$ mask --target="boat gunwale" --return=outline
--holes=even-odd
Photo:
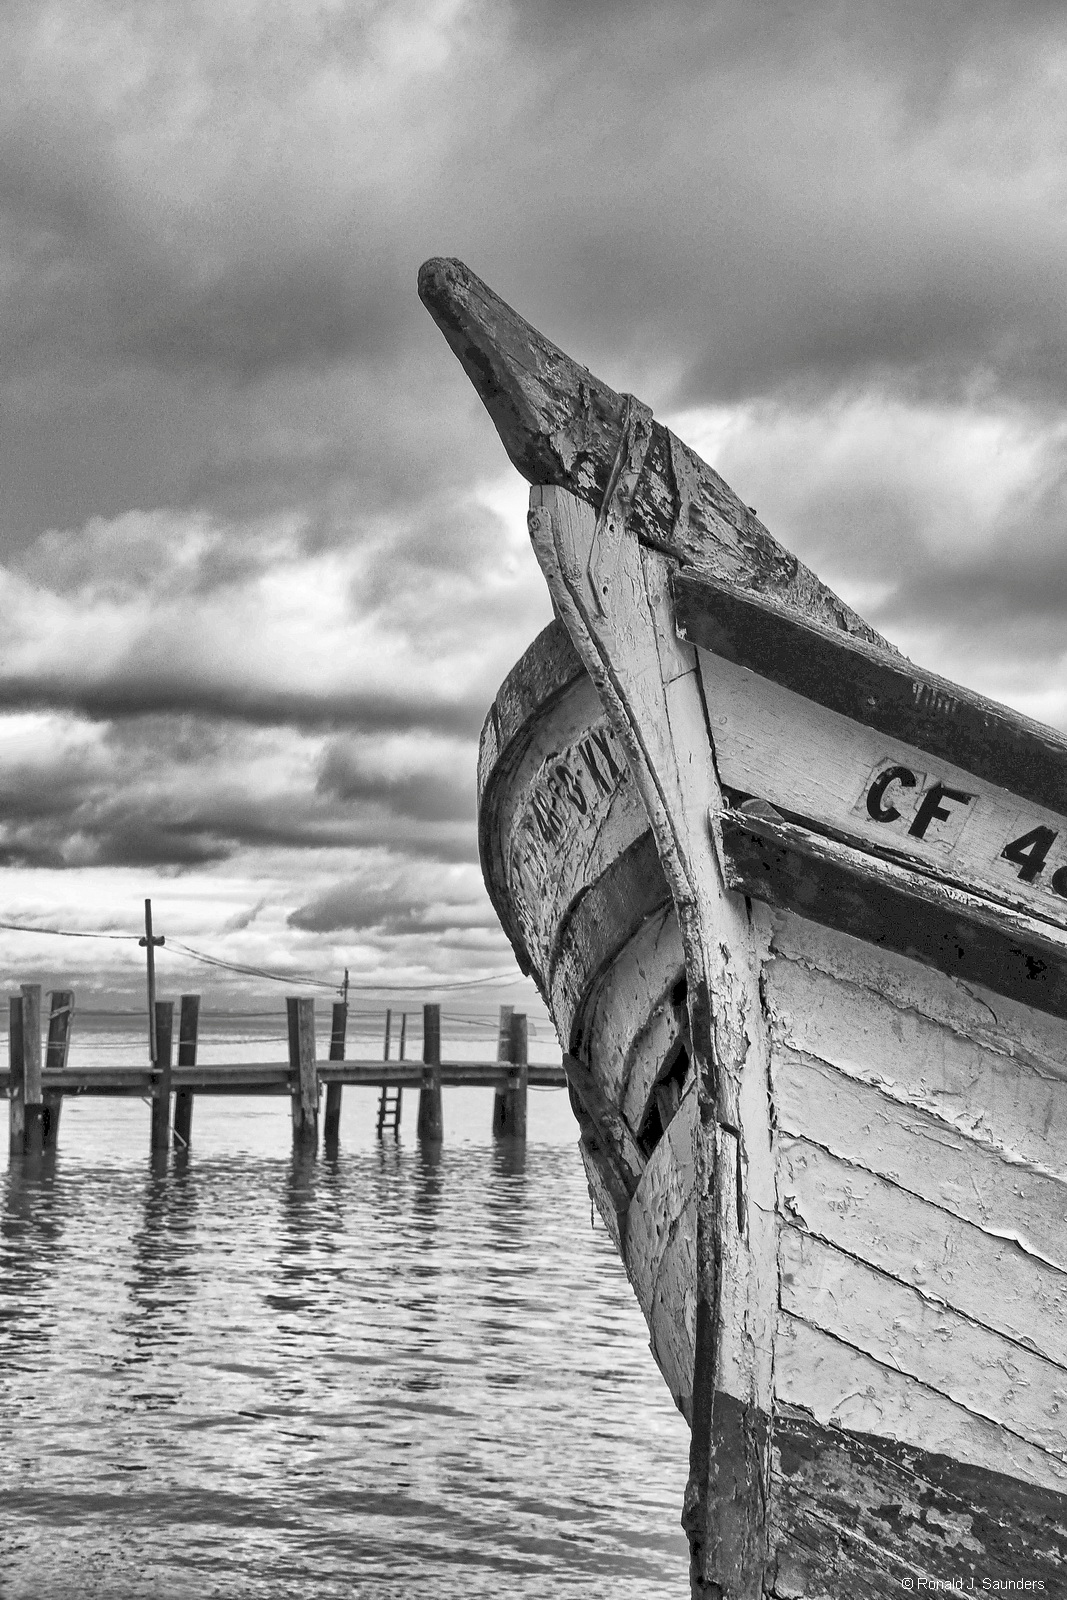
[[[830,628],[763,592],[678,568],[672,578],[672,604],[679,637],[698,648],[732,662],[817,704],[949,762],[1023,800],[1029,800],[1067,817],[1067,735],[856,636]],[[978,719],[997,757],[1039,756],[1063,764],[1060,789],[1024,781],[1003,782],[1002,764],[975,745]],[[853,695],[864,695],[865,711],[845,705],[848,689],[835,697],[828,686],[813,694],[815,663],[804,652],[804,643],[818,651],[835,651],[861,670],[849,682]],[[711,615],[716,599],[725,608],[739,608],[747,623],[768,626],[773,637],[754,649],[739,632],[727,634],[719,616]],[[912,725],[907,727],[899,707],[878,702],[906,683],[915,709]],[[767,671],[769,648],[782,645],[781,662]],[[864,682],[860,677],[864,667],[874,671]],[[796,670],[797,661],[809,669],[809,676]]]
[[[478,840],[481,872],[494,908],[524,976],[532,974],[547,994],[550,974],[538,972],[512,914],[497,825],[496,793],[527,749],[545,714],[587,673],[562,623],[554,619],[537,635],[505,677],[484,720],[479,740],[477,775]],[[539,666],[546,665],[540,696],[536,697],[538,671]]]

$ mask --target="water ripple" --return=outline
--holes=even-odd
[[[79,1105],[64,1110],[64,1145],[52,1171],[29,1174],[13,1165],[0,1196],[0,1436],[5,1466],[0,1582],[2,1600],[111,1600],[360,1596],[375,1599],[517,1595],[654,1600],[687,1592],[686,1553],[678,1522],[686,1469],[687,1435],[647,1354],[647,1335],[604,1230],[591,1231],[582,1168],[571,1145],[531,1143],[524,1153],[461,1141],[433,1153],[366,1142],[331,1161],[294,1158],[281,1146],[211,1153],[212,1108],[196,1105],[205,1151],[152,1169],[142,1150],[103,1159],[77,1140]]]

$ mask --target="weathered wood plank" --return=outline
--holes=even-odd
[[[172,1088],[187,1088],[195,1094],[289,1093],[291,1071],[286,1061],[196,1065],[172,1070]],[[151,1070],[145,1066],[121,1067],[68,1067],[63,1073],[43,1073],[44,1090],[66,1095],[126,1095],[144,1097],[152,1088]],[[337,1082],[368,1087],[419,1086],[425,1068],[416,1061],[350,1061],[319,1064],[319,1083]],[[480,1061],[443,1063],[441,1070],[441,1085],[497,1088],[505,1083],[511,1064]],[[562,1065],[534,1062],[527,1067],[529,1084],[564,1089],[568,1083]],[[0,1071],[0,1095],[9,1092],[9,1073]]]
[[[528,725],[509,745],[487,777],[480,803],[480,848],[484,875],[511,941],[521,948],[527,968],[536,971],[542,986],[547,985],[553,941],[566,910],[589,883],[596,880],[614,855],[646,829],[647,823],[630,773],[587,674],[583,672],[554,696],[541,721]]]
[[[727,811],[714,818],[722,837],[727,879],[732,888],[918,960],[934,968],[1058,1016],[1067,1016],[1067,931],[924,874],[779,819]]]
[[[790,816],[823,827],[852,842],[921,865],[969,889],[1063,926],[1067,921],[1067,874],[1058,871],[1067,861],[1067,797],[1059,792],[1054,809],[1043,807],[947,761],[819,705],[702,650],[700,663],[721,780],[732,791],[759,797]],[[1027,839],[1017,854],[1012,845]]]
[[[597,519],[571,497],[543,489],[531,494],[530,535],[557,607],[610,715],[637,782],[676,909],[686,958],[688,1008],[702,1122],[701,1195],[697,1208],[697,1305],[691,1472],[684,1519],[690,1539],[694,1586],[713,1592],[716,1584],[745,1599],[762,1593],[765,1552],[766,1439],[774,1311],[777,1291],[774,1225],[774,1179],[769,1112],[769,1045],[758,992],[758,959],[744,903],[726,892],[717,853],[704,822],[707,807],[720,799],[695,657],[679,645],[670,622],[667,567],[660,553],[639,547],[628,522],[633,495],[647,464],[650,419],[634,404],[612,476],[612,490]]]
[[[678,1034],[678,1011],[684,1012],[684,957],[673,905],[668,905],[647,919],[620,952],[592,992],[579,1020],[579,1042],[588,1041],[589,1056],[608,1094],[618,1102],[630,1127],[636,1132],[642,1122],[659,1066]],[[682,993],[676,1006],[672,995],[681,987]]]
[[[495,767],[509,751],[515,741],[526,742],[535,735],[553,701],[577,680],[585,676],[585,670],[565,629],[555,620],[540,633],[509,673],[498,691],[483,728],[479,749],[478,774],[479,801],[483,797]]]
[[[171,1109],[173,1030],[174,1005],[172,1001],[155,1001],[154,1006],[154,1022],[155,1053],[151,1108],[150,1143],[153,1152],[165,1151],[171,1145]]]
[[[775,1360],[775,1393],[779,1401],[805,1409],[817,1423],[869,1435],[890,1445],[905,1445],[1067,1496],[1067,1464],[1058,1456],[1017,1438],[998,1425],[975,1415],[945,1396],[787,1312],[780,1313]]]
[[[1035,1593],[1059,1594],[1067,1558],[1067,1502],[1063,1495],[1033,1487],[1000,1473],[964,1465],[950,1457],[835,1426],[825,1426],[798,1408],[780,1404],[775,1416],[772,1512],[777,1565],[771,1593],[780,1597],[826,1596],[833,1600],[888,1600],[910,1590],[935,1592],[938,1584],[955,1582],[961,1592],[983,1593],[983,1584],[1031,1582]]]
[[[511,1007],[501,1007],[500,1027],[498,1041],[498,1060],[508,1062],[506,1086],[495,1089],[492,1128],[494,1138],[525,1140],[527,1132],[528,1036],[526,1015],[515,1013]]]
[[[1067,1373],[1057,1365],[940,1304],[898,1278],[872,1268],[815,1237],[789,1226],[782,1229],[780,1257],[783,1309],[946,1396],[968,1411],[1000,1425],[1027,1442],[1061,1455],[1067,1450],[1063,1413],[1067,1397]],[[983,1285],[985,1295],[1000,1293],[998,1286]]]
[[[649,826],[624,755],[603,713],[588,720],[581,718],[569,741],[561,740],[559,727],[547,726],[542,740],[532,748],[501,811],[503,874],[513,915],[534,965],[546,983],[550,982],[560,930],[572,905]]]
[[[646,1164],[629,1209],[622,1257],[649,1327],[653,1354],[678,1407],[691,1419],[696,1317],[696,1222],[700,1190],[701,1134],[695,1081],[683,1097],[675,1115]]]
[[[9,1152],[12,1157],[21,1157],[25,1151],[26,1135],[26,1093],[24,1027],[24,999],[21,995],[9,997],[9,1064],[8,1085],[9,1107]]]
[[[314,1000],[308,997],[286,997],[287,1012],[293,1147],[316,1149],[318,1137],[319,1082],[316,1059]]]
[[[185,994],[180,997],[179,1022],[179,1038],[177,1064],[179,1068],[195,1068],[197,1055],[200,996],[193,994]],[[173,1141],[176,1149],[188,1149],[191,1139],[191,1130],[194,1096],[193,1091],[187,1087],[175,1087]]]
[[[50,993],[49,1019],[44,1074],[63,1072],[67,1064],[74,1009],[74,991],[58,990]],[[43,1092],[45,1127],[44,1140],[46,1148],[56,1148],[62,1109],[62,1094],[53,1088],[44,1085]]]
[[[821,973],[794,960],[769,962],[765,972],[765,996],[775,1042],[827,1062],[853,1078],[871,1084],[953,1126],[970,1138],[1063,1179],[1067,1177],[1067,1080],[955,1032],[906,1005],[898,1004],[859,984]]]
[[[752,913],[768,933],[772,954],[882,996],[900,1010],[913,1011],[952,1032],[1050,1076],[1067,1077],[1067,1021],[995,993],[976,984],[964,983],[923,964],[840,931],[755,902]]]
[[[439,1142],[443,1137],[443,1119],[441,1089],[441,1051],[440,1004],[432,1003],[423,1006],[423,1065],[417,1117],[417,1138],[429,1142]]]
[[[781,1207],[785,1219],[925,1294],[1067,1369],[1067,1275],[1040,1259],[1026,1254],[1020,1247],[962,1221],[880,1177],[840,1161],[814,1143],[782,1135],[779,1142]]]
[[[645,1165],[644,1158],[620,1112],[607,1097],[597,1075],[586,1062],[576,1055],[567,1053],[563,1058],[572,1095],[596,1135],[597,1141],[611,1150],[616,1168],[623,1178],[628,1202],[638,1184]]]
[[[338,1141],[343,1089],[341,1082],[331,1081],[326,1083],[326,1098],[324,1124],[324,1145],[335,1147]],[[346,1001],[334,1002],[332,1013],[329,1059],[335,1062],[344,1060],[348,1009]]]
[[[1067,740],[1063,735],[926,671],[859,638],[853,638],[731,587],[678,573],[672,583],[679,635],[724,661],[731,662],[790,691],[794,702],[799,698],[933,756],[984,780],[983,792],[993,785],[1056,813],[1063,846],[1063,799],[1067,789]],[[849,738],[838,726],[835,737]],[[803,722],[815,720],[801,711]]]
[[[575,1043],[593,986],[646,921],[661,912],[670,899],[654,837],[647,829],[630,847],[621,853],[573,907],[570,915],[560,929],[555,948],[548,999],[558,1035],[566,1047]]]
[[[24,982],[21,986],[23,1002],[22,1024],[23,1034],[24,1151],[29,1155],[39,1156],[43,1152],[45,1141],[45,1111],[42,1087],[41,1012],[42,985]]]
[[[973,1139],[939,1117],[900,1098],[888,1086],[867,1084],[823,1061],[780,1047],[772,1059],[780,1131],[817,1142],[838,1158],[866,1168],[989,1233],[1019,1242],[1027,1252],[1040,1255],[1067,1272],[1067,1182],[1019,1160],[1006,1160],[999,1150]]]

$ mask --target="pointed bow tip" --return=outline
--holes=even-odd
[[[454,286],[461,280],[470,280],[472,275],[464,263],[455,258],[441,257],[432,257],[423,262],[418,273],[418,291],[420,299],[431,310],[449,302],[452,298]]]

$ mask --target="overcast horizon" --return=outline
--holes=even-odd
[[[1065,295],[1067,12],[1042,3],[759,4],[489,3],[145,4],[16,0],[8,9],[1,117],[0,398],[3,408],[0,579],[0,922],[137,934],[146,895],[164,935],[236,966],[292,970],[382,994],[473,982],[464,1005],[529,998],[480,881],[475,818],[476,737],[501,679],[552,613],[524,527],[527,490],[415,289],[421,261],[457,255],[537,327],[616,388],[635,392],[721,472],[776,536],[915,661],[1056,727],[1067,730],[1067,392]],[[90,1004],[141,994],[144,955],[132,944],[0,932],[8,981],[70,982]],[[201,987],[221,1004],[285,989],[198,966],[169,949],[160,959],[161,993]]]

